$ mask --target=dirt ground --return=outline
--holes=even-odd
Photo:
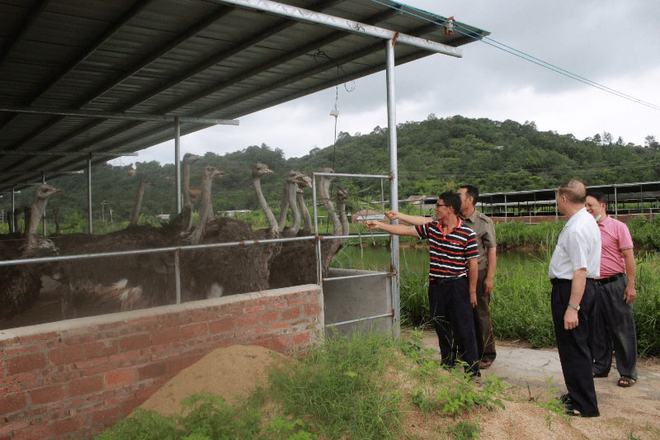
[[[517,344],[501,342],[498,346],[498,358],[491,368],[484,371],[485,375],[495,374],[511,386],[508,393],[511,397],[504,401],[505,408],[491,411],[478,411],[468,418],[480,426],[480,438],[485,440],[562,439],[635,440],[660,439],[660,364],[655,361],[640,362],[638,384],[627,389],[616,386],[616,370],[608,377],[596,381],[601,417],[588,419],[556,415],[540,407],[536,402],[561,394],[565,390],[556,350],[534,350]],[[286,361],[286,357],[259,346],[232,346],[215,350],[173,378],[143,404],[142,408],[155,410],[165,414],[179,413],[181,399],[191,394],[206,391],[223,396],[231,404],[245,397],[258,386],[266,383],[268,367],[274,362]],[[447,427],[461,420],[430,416],[413,411],[405,414],[403,423],[407,439],[431,439],[448,438]],[[424,345],[436,349],[437,339],[433,332],[425,334]]]

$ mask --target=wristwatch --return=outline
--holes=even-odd
[[[579,304],[577,305],[573,305],[575,304],[568,303],[568,308],[575,309],[573,310],[578,311],[580,310],[580,306]]]

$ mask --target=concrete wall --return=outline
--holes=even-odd
[[[324,323],[322,293],[317,285],[299,286],[109,315],[77,319],[0,331],[0,439],[88,438],[127,415],[170,378],[215,348],[235,344],[256,344],[282,352],[304,349],[322,336]]]

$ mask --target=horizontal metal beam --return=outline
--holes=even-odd
[[[60,151],[62,152],[54,151],[49,152],[31,151],[20,151],[4,150],[0,150],[0,155],[30,156],[54,156],[58,157],[63,156],[89,156],[90,154],[94,156],[109,157],[138,156],[138,153],[119,153],[99,152],[97,153],[89,151],[82,151],[70,152]]]
[[[268,0],[206,0],[213,3],[224,4],[229,4],[249,9],[257,10],[287,17],[299,21],[323,25],[348,32],[388,40],[395,39],[398,43],[416,47],[430,51],[455,57],[462,57],[461,51],[454,47],[426,39],[420,38],[379,27],[370,25],[352,20],[309,10]]]
[[[325,325],[326,328],[330,327],[334,327],[344,325],[360,322],[373,320],[388,317],[393,317],[394,315],[392,312],[383,314],[376,315],[360,318],[344,321],[328,324]]]
[[[390,179],[390,176],[386,175],[376,175],[364,174],[342,173],[332,173],[318,172],[314,172],[313,175],[314,176],[341,177],[369,178]]]
[[[235,119],[228,120],[224,119],[205,118],[182,116],[169,114],[159,115],[131,113],[110,113],[90,111],[68,110],[62,110],[42,108],[26,107],[1,107],[0,112],[45,115],[50,115],[67,116],[98,119],[110,119],[140,121],[154,121],[158,122],[162,121],[173,122],[177,116],[181,122],[208,124],[215,125],[226,125],[239,126],[239,121]]]

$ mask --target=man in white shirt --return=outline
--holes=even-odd
[[[556,194],[557,208],[568,221],[560,234],[549,267],[549,277],[552,283],[551,308],[558,350],[565,382],[568,392],[560,398],[565,405],[568,414],[586,417],[598,417],[599,413],[593,378],[591,351],[589,345],[589,326],[592,318],[595,290],[596,286],[594,280],[599,277],[601,250],[601,241],[600,232],[594,218],[585,209],[586,189],[582,182],[572,179],[567,184],[560,186]]]

